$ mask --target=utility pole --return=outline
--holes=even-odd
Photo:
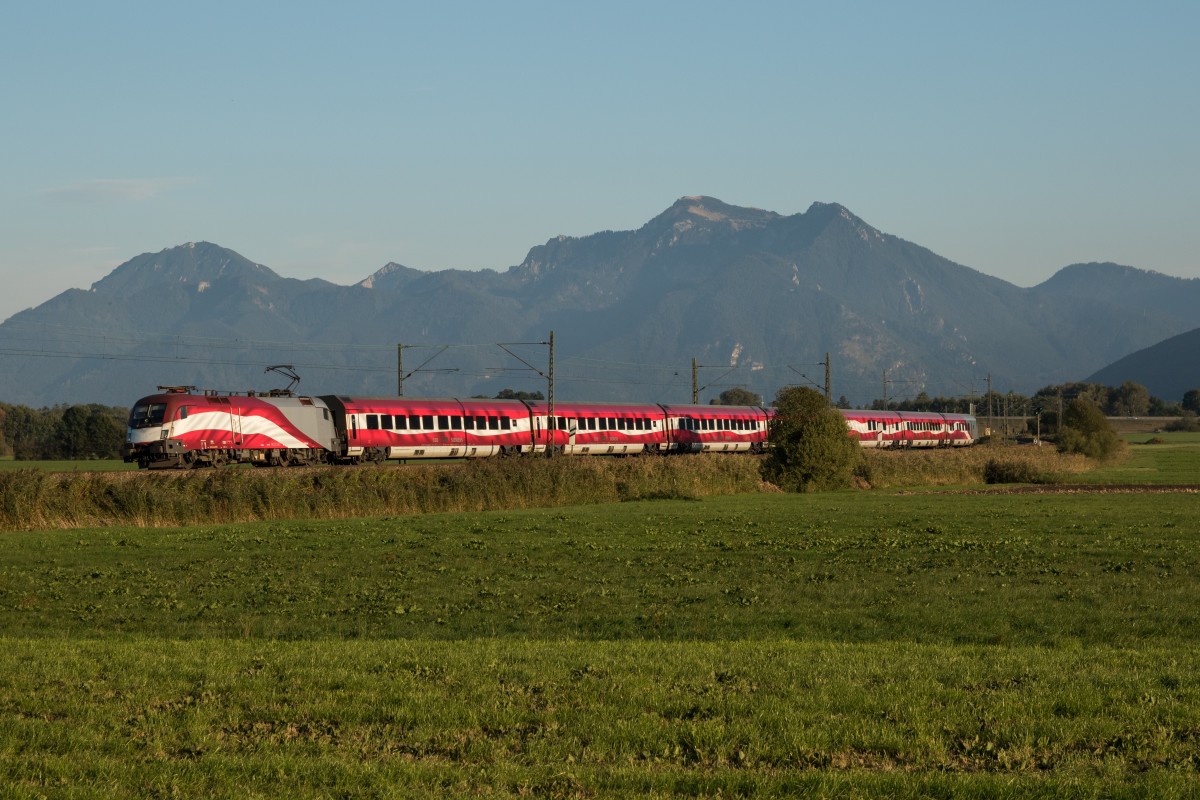
[[[548,398],[547,403],[549,432],[551,437],[551,443],[547,450],[547,457],[553,456],[555,449],[555,432],[557,428],[555,414],[555,335],[552,329],[549,335],[549,358],[548,381]]]
[[[887,371],[885,367],[882,372],[882,394],[883,410],[888,410],[887,387]]]
[[[824,361],[825,373],[824,390],[827,403],[832,404],[831,393],[831,376],[830,355],[828,350],[825,355],[825,363]]]
[[[698,368],[696,358],[693,356],[691,363],[691,376],[692,404],[694,405],[698,404],[699,391],[698,384]]]
[[[987,400],[988,430],[989,436],[993,425],[993,406],[992,383],[990,371],[987,376]]]
[[[403,345],[399,343],[397,345],[397,367],[398,389],[398,397],[404,397],[404,389],[403,385],[404,381],[403,358]]]

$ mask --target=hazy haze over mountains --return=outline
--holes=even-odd
[[[1038,286],[1024,289],[943,258],[923,247],[879,231],[839,204],[814,203],[805,213],[786,216],[703,197],[684,197],[638,229],[550,239],[505,272],[448,270],[429,272],[390,263],[353,286],[287,278],[213,243],[193,243],[130,259],[87,290],[69,290],[0,324],[0,400],[36,405],[86,401],[126,405],[164,383],[228,390],[265,389],[285,383],[262,372],[268,364],[294,364],[304,393],[395,394],[400,342],[405,372],[429,362],[405,380],[406,395],[492,394],[504,387],[546,390],[546,372],[548,331],[556,334],[556,392],[559,399],[689,401],[692,357],[698,361],[702,403],[734,384],[770,397],[782,384],[822,384],[825,354],[830,353],[833,393],[864,404],[887,391],[889,397],[980,394],[990,373],[994,389],[1023,391],[1086,376],[1123,356],[1200,326],[1200,283],[1113,264],[1072,265]]]

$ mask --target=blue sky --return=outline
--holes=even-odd
[[[792,215],[815,201],[839,202],[874,226],[979,270],[1028,287],[1072,262],[1108,260],[1185,277],[1200,277],[1196,240],[1200,207],[1200,3],[971,3],[646,2],[374,3],[16,3],[0,8],[0,141],[4,154],[0,201],[0,320],[70,288],[85,288],[134,255],[197,240],[215,241],[286,276],[353,283],[392,260],[416,268],[507,268],[553,236],[637,228],[682,196],[699,194]]]

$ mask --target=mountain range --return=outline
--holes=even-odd
[[[977,395],[987,387],[1025,392],[1092,374],[1119,358],[1200,326],[1200,283],[1111,263],[1068,266],[1037,287],[1023,288],[938,256],[928,249],[876,229],[839,204],[815,203],[804,213],[789,215],[729,205],[710,197],[684,197],[636,230],[554,238],[531,249],[523,262],[503,271],[419,270],[391,262],[353,286],[288,278],[216,244],[200,242],[136,256],[85,290],[71,289],[0,324],[0,401],[37,406],[80,401],[124,405],[162,385],[190,385],[217,390],[279,389],[281,376],[263,374],[269,364],[290,364],[302,379],[297,391],[310,394],[395,394],[402,375],[405,395],[490,395],[503,388],[549,391],[549,332],[555,333],[555,392],[559,399],[689,401],[694,358],[702,403],[729,386],[740,385],[769,399],[781,385],[822,385],[827,353],[833,392],[861,405],[881,396]]]

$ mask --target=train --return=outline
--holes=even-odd
[[[383,463],[387,460],[481,458],[552,451],[566,455],[615,455],[696,453],[700,452],[761,453],[767,449],[773,409],[756,406],[557,402],[552,411],[545,400],[454,398],[364,397],[340,395],[296,396],[290,392],[244,393],[198,391],[193,387],[159,387],[159,393],[140,398],[131,408],[123,459],[145,469],[211,467],[240,462],[261,466],[288,466]],[[842,409],[848,431],[863,447],[958,447],[973,444],[977,437],[976,420],[968,415]]]

